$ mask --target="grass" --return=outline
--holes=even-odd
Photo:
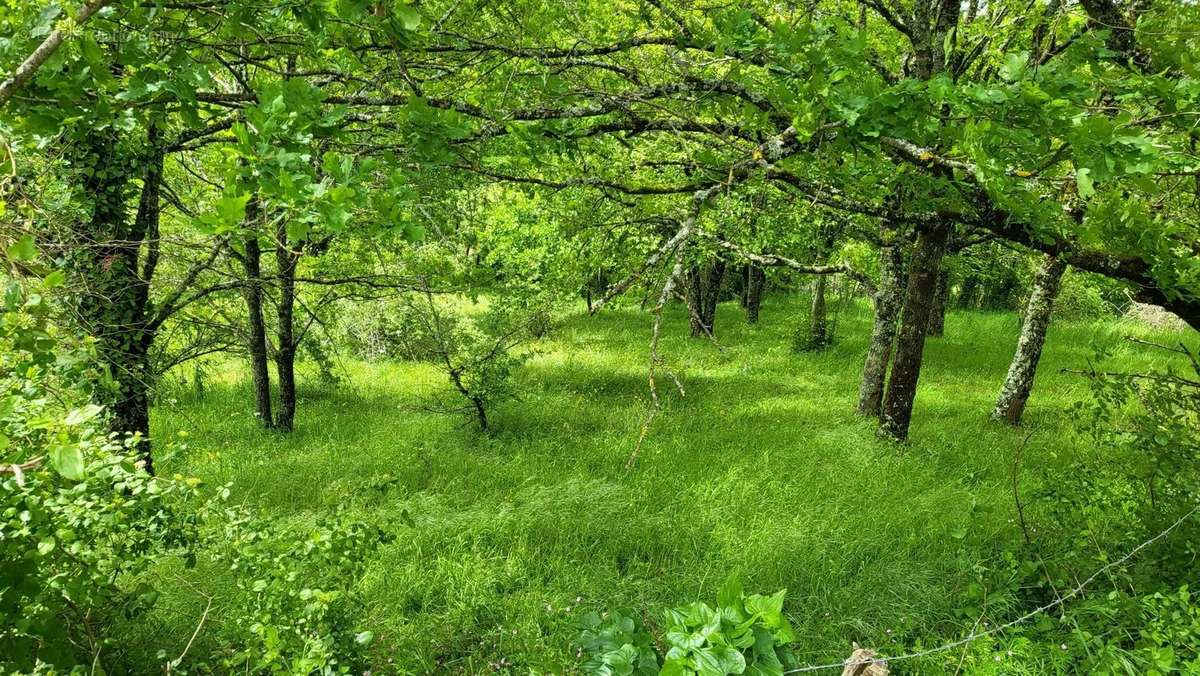
[[[876,440],[872,423],[852,413],[871,319],[865,307],[847,308],[839,318],[837,343],[822,353],[795,354],[788,348],[804,299],[769,297],[758,326],[747,326],[736,303],[722,304],[716,324],[722,348],[686,337],[686,318],[677,309],[665,322],[663,352],[686,386],[686,397],[660,386],[665,404],[630,472],[624,469],[646,413],[648,317],[630,309],[569,318],[521,372],[523,400],[503,404],[494,412],[494,434],[484,437],[454,418],[414,410],[421,397],[446,386],[429,366],[406,363],[345,363],[346,381],[337,387],[302,381],[296,432],[287,436],[258,429],[250,413],[252,397],[235,364],[209,381],[204,396],[162,401],[153,414],[158,439],[187,437],[187,450],[161,468],[232,486],[235,498],[277,518],[304,520],[339,506],[393,531],[397,539],[381,548],[361,584],[371,610],[360,624],[375,631],[382,672],[483,671],[503,657],[518,671],[560,671],[574,663],[574,619],[587,610],[625,606],[650,612],[697,599],[712,599],[728,572],[741,571],[748,591],[789,590],[786,609],[797,629],[800,656],[815,663],[840,660],[853,641],[872,646],[894,645],[899,637],[946,637],[971,624],[956,612],[979,567],[1018,539],[1009,474],[1012,454],[1032,430],[1023,463],[1030,480],[1084,451],[1065,409],[1087,391],[1082,379],[1059,369],[1084,366],[1096,343],[1108,345],[1126,368],[1142,367],[1161,357],[1120,338],[1126,332],[1169,341],[1172,336],[1110,322],[1055,325],[1022,430],[992,424],[986,419],[1015,344],[1017,315],[951,311],[944,338],[929,340],[909,445],[898,446]],[[155,636],[154,645],[185,643],[203,607],[195,590],[217,592],[229,582],[213,572],[173,571],[179,581],[138,631]]]

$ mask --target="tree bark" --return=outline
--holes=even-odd
[[[745,304],[747,323],[755,325],[758,321],[763,291],[765,286],[765,272],[763,268],[757,265],[750,265],[748,268],[745,298]]]
[[[698,265],[692,265],[688,274],[688,282],[686,292],[686,300],[688,305],[690,337],[698,337],[704,335],[702,316],[703,294],[703,286],[701,270]]]
[[[949,288],[949,276],[947,271],[943,270],[938,275],[933,304],[927,331],[928,336],[940,337],[944,335],[945,318]]]
[[[939,221],[930,225],[919,233],[912,255],[898,338],[896,343],[894,361],[883,404],[880,425],[881,434],[902,441],[907,437],[923,356],[923,350],[930,314],[932,309],[941,260],[945,250],[950,228],[948,223]]]
[[[991,416],[993,420],[999,420],[1015,425],[1019,423],[1032,389],[1037,367],[1044,344],[1053,309],[1053,304],[1061,286],[1061,279],[1066,267],[1066,262],[1052,256],[1046,256],[1033,281],[1033,286],[1028,301],[1017,348]]]
[[[279,390],[279,407],[275,423],[278,429],[289,432],[293,430],[296,405],[296,394],[294,369],[296,350],[294,334],[295,276],[299,254],[289,248],[285,222],[281,222],[276,230],[276,259],[279,288],[279,299],[277,311],[277,335],[276,366]]]
[[[810,307],[810,317],[808,345],[810,349],[821,349],[828,345],[829,341],[826,306],[827,275],[818,275],[812,282],[812,295]]]
[[[245,238],[243,263],[247,282],[243,290],[249,328],[247,349],[249,354],[255,399],[255,413],[261,425],[270,428],[273,424],[269,369],[269,357],[266,338],[266,329],[262,307],[263,291],[261,268],[261,250],[257,230]],[[257,228],[257,202],[251,201],[246,220],[252,227]]]
[[[21,88],[31,79],[36,72],[56,51],[68,35],[68,31],[56,27],[42,42],[0,85],[0,108]],[[107,4],[109,0],[88,0],[73,17],[74,27],[82,26],[100,9]]]
[[[98,354],[110,371],[115,388],[100,391],[96,398],[109,409],[112,432],[140,435],[134,448],[148,473],[154,473],[150,437],[149,393],[153,377],[149,353],[157,332],[149,316],[149,286],[157,259],[157,242],[151,241],[144,269],[138,272],[140,250],[148,236],[157,237],[160,212],[160,188],[162,173],[162,155],[157,146],[157,132],[152,126],[148,133],[149,159],[144,165],[143,183],[137,213],[131,225],[127,217],[125,202],[129,172],[118,168],[115,137],[107,133],[94,136],[80,144],[77,164],[107,171],[94,171],[84,181],[84,190],[94,199],[91,219],[76,225],[76,242],[68,247],[72,270],[78,276],[80,292],[76,300],[76,314],[83,330],[96,338]]]
[[[898,244],[888,244],[880,248],[880,284],[873,299],[874,309],[874,323],[860,385],[857,413],[863,415],[879,417],[887,370],[893,347],[902,297],[903,283],[902,254]]]
[[[957,307],[964,309],[976,309],[974,305],[974,300],[978,283],[977,278],[972,274],[968,274],[964,279],[957,300]]]
[[[725,259],[717,257],[709,268],[703,289],[701,309],[701,320],[705,334],[712,334],[715,324],[715,317],[726,266]]]

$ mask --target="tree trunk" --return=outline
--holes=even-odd
[[[826,308],[826,299],[827,279],[826,275],[817,275],[812,284],[812,295],[810,309],[810,317],[808,345],[811,349],[820,349],[825,347],[829,342]]]
[[[1067,263],[1052,256],[1046,256],[1041,267],[1035,275],[1022,326],[1017,348],[991,417],[1015,425],[1019,423],[1032,389],[1037,367],[1044,344],[1053,309],[1053,304],[1061,285],[1061,279]]]
[[[261,425],[272,428],[273,424],[269,369],[269,358],[266,339],[266,329],[262,307],[263,291],[261,268],[261,250],[257,232],[245,237],[243,262],[246,276],[246,285],[243,290],[243,296],[246,304],[249,329],[247,347],[250,358],[251,370],[255,399],[255,413]],[[254,221],[257,214],[257,205],[252,200],[247,215],[247,220],[252,226],[257,227]]]
[[[294,333],[295,275],[299,255],[288,246],[286,224],[281,221],[276,232],[276,259],[279,282],[279,299],[277,311],[277,334],[276,367],[279,386],[279,407],[275,424],[278,429],[289,432],[293,430],[296,404],[296,394],[294,369],[296,349]]]
[[[117,381],[118,391],[109,404],[112,415],[112,429],[123,434],[138,434],[138,441],[133,447],[148,473],[153,474],[154,469],[150,436],[150,405],[149,386],[153,376],[149,355],[149,348],[154,338],[154,332],[143,332],[137,337],[130,336],[133,342],[119,357]]]
[[[895,337],[903,287],[902,252],[897,244],[880,247],[880,283],[874,298],[874,324],[861,380],[857,412],[862,415],[879,417],[887,370]]]
[[[943,270],[938,275],[933,305],[926,333],[930,336],[940,337],[944,335],[945,318],[949,285],[949,276],[947,271]]]
[[[745,298],[745,305],[748,324],[754,324],[758,321],[765,281],[765,271],[757,265],[751,265],[748,269],[748,277]]]
[[[100,391],[96,398],[109,410],[112,431],[122,434],[140,435],[134,447],[148,473],[154,473],[150,439],[150,392],[153,376],[149,353],[157,332],[148,315],[150,279],[157,261],[157,242],[152,241],[143,272],[138,270],[140,251],[148,236],[157,238],[163,156],[156,148],[157,133],[152,126],[148,134],[150,157],[145,169],[137,213],[131,225],[127,217],[125,202],[130,171],[114,169],[121,165],[115,157],[117,138],[100,132],[77,147],[76,165],[96,169],[83,182],[84,191],[94,200],[90,221],[78,223],[74,235],[78,241],[66,247],[71,267],[78,278],[80,292],[76,299],[76,315],[84,331],[96,338],[98,354],[109,370],[116,388]]]
[[[950,228],[946,222],[936,222],[919,232],[913,251],[892,370],[883,404],[880,425],[881,434],[903,441],[907,436],[922,362],[924,342],[934,299],[941,260],[945,250]]]
[[[703,295],[702,276],[699,266],[693,264],[688,274],[688,283],[686,291],[686,300],[688,307],[690,333],[691,337],[698,337],[704,334],[702,317]]]
[[[583,294],[588,312],[591,313],[593,307],[595,295],[603,297],[608,287],[608,276],[606,270],[600,269],[595,272],[587,278],[583,288]]]
[[[957,300],[957,307],[964,309],[974,309],[974,299],[976,292],[978,281],[974,274],[969,274],[964,279]]]
[[[705,333],[711,335],[714,331],[716,310],[719,300],[726,267],[725,259],[717,258],[709,268],[703,289],[701,309],[701,319]]]

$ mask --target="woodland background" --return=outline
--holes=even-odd
[[[896,673],[1194,673],[1200,669],[1200,601],[1195,596],[1200,434],[1200,154],[1199,8],[1182,0],[814,0],[810,2],[364,0],[88,0],[84,5],[0,0],[0,196],[5,292],[0,328],[0,669],[14,673],[423,673],[778,674],[839,668],[857,642]]]

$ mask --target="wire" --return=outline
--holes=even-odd
[[[807,666],[784,671],[783,674],[790,674],[843,668],[849,666],[880,664],[918,658],[947,651],[970,643],[976,640],[1004,631],[1058,606],[1081,593],[1091,582],[1111,569],[1129,560],[1143,549],[1167,535],[1200,510],[1200,504],[1190,510],[1161,532],[1140,544],[1123,556],[1099,569],[1073,589],[1052,602],[1037,608],[1009,622],[981,632],[974,631],[963,638],[929,650],[886,658],[881,657]]]

